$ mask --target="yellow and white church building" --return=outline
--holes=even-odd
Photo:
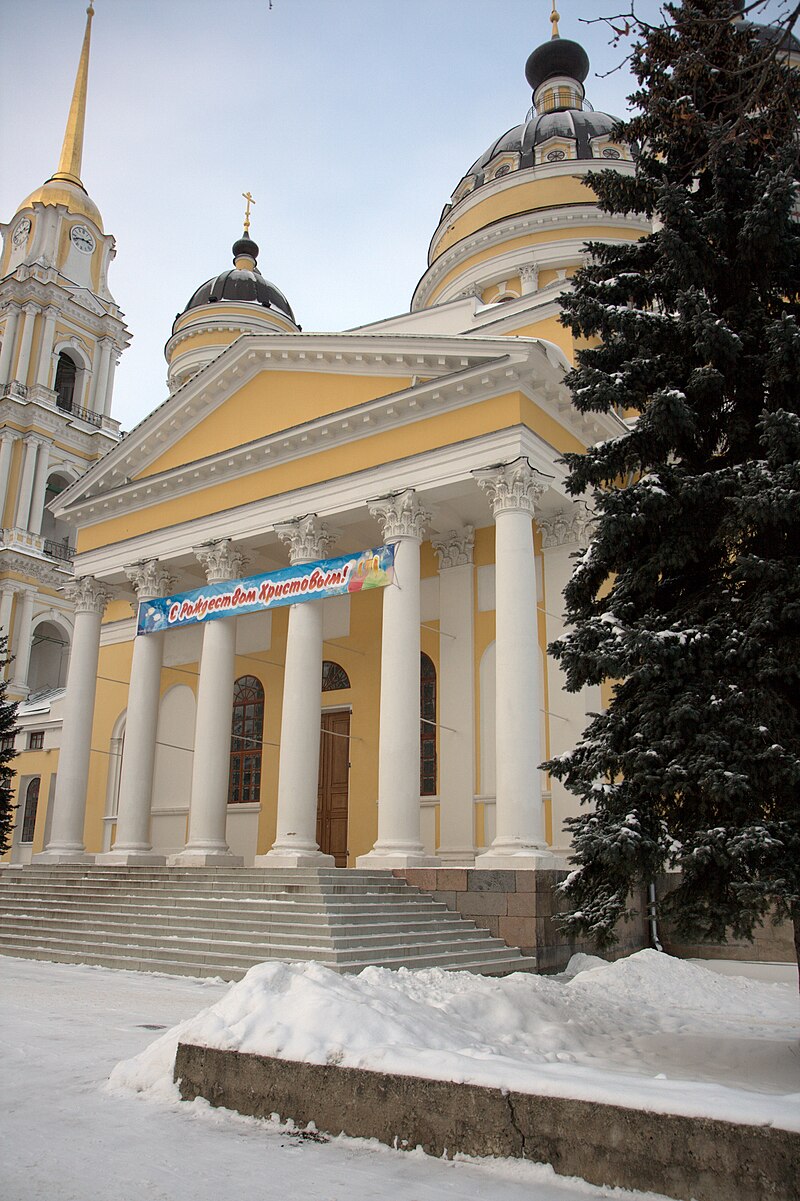
[[[0,275],[0,624],[11,641],[10,694],[21,701],[16,767],[19,806],[10,862],[210,865],[562,867],[569,850],[564,824],[577,803],[537,765],[573,746],[601,699],[594,689],[571,695],[545,647],[563,631],[562,591],[587,532],[589,510],[566,494],[561,456],[622,432],[622,417],[579,415],[562,381],[575,353],[571,334],[558,323],[559,302],[591,239],[632,241],[650,230],[645,217],[601,214],[584,178],[598,167],[633,172],[629,148],[613,141],[614,118],[592,110],[583,93],[590,62],[580,45],[554,33],[526,62],[534,107],[467,169],[444,209],[408,313],[345,332],[304,333],[286,296],[262,275],[248,216],[230,267],[201,282],[176,319],[166,346],[169,393],[122,439],[111,413],[114,367],[130,336],[106,281],[115,245],[80,177],[92,13],[91,4],[62,154],[56,174],[28,197],[4,226]],[[137,610],[164,597],[235,590],[237,580],[393,546],[394,575],[335,595],[137,634]]]

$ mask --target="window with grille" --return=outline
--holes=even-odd
[[[28,734],[28,750],[37,750],[43,748],[44,738],[44,731],[33,731]]]
[[[337,662],[324,660],[322,666],[322,692],[335,691],[349,689],[351,686],[349,678],[346,672]]]
[[[264,690],[259,680],[253,676],[245,676],[236,680],[234,687],[228,803],[256,802],[260,800],[264,706]]]
[[[436,688],[436,669],[428,654],[421,653],[420,685],[420,796],[436,796],[437,786],[436,712],[437,705]]]
[[[20,843],[29,843],[33,842],[34,833],[37,813],[40,784],[40,777],[34,777],[27,785],[23,820],[20,838]]]
[[[9,751],[14,750],[15,744],[15,734],[7,734],[0,737],[0,751]]]

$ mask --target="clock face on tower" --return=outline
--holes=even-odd
[[[91,232],[84,225],[76,225],[71,228],[70,235],[71,241],[78,250],[84,253],[92,253],[95,247],[95,240]]]
[[[22,218],[15,228],[13,235],[13,244],[18,247],[23,245],[27,239],[31,229],[31,221],[27,218]]]

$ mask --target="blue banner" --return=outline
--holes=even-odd
[[[207,584],[201,588],[167,597],[141,601],[138,609],[137,634],[145,634],[179,628],[217,618],[244,614],[326,597],[352,594],[389,585],[394,579],[395,543],[340,557],[296,565],[273,572],[232,581]]]

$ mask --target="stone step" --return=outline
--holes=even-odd
[[[290,914],[294,918],[314,918],[321,913],[341,921],[368,921],[387,911],[386,903],[355,899],[345,902],[337,899],[335,904],[323,904],[321,899],[314,901],[279,898],[269,900],[250,898],[237,905],[217,899],[195,899],[188,897],[159,897],[154,901],[152,894],[114,899],[99,893],[90,897],[48,899],[39,893],[12,900],[0,891],[0,909],[6,912],[31,912],[44,910],[62,913],[108,911],[111,907],[118,912],[160,914],[205,914],[209,917],[232,918],[263,918],[270,921]],[[391,913],[403,917],[441,916],[444,920],[461,921],[460,915],[447,910],[444,905],[422,894],[407,898],[401,895],[391,907]]]
[[[238,895],[288,895],[339,896],[358,895],[365,892],[376,896],[399,895],[418,890],[400,882],[366,881],[362,884],[344,884],[315,880],[287,884],[276,881],[260,882],[248,885],[227,881],[185,879],[171,884],[168,880],[144,881],[137,877],[124,880],[104,881],[93,877],[87,880],[34,881],[13,877],[9,880],[4,872],[0,877],[0,894],[37,891],[46,888],[52,894],[78,894],[101,891],[113,895],[141,892],[191,893],[197,895],[222,895],[234,897]]]
[[[151,868],[120,867],[116,868],[60,866],[49,867],[0,865],[0,882],[23,879],[40,883],[99,881],[104,883],[137,881],[141,883],[167,882],[172,887],[187,881],[203,884],[208,882],[225,883],[248,888],[262,884],[277,884],[283,887],[307,885],[317,883],[345,888],[359,887],[369,883],[379,886],[404,887],[404,881],[395,877],[388,871],[363,871],[359,869],[316,869],[176,868],[157,867]]]

